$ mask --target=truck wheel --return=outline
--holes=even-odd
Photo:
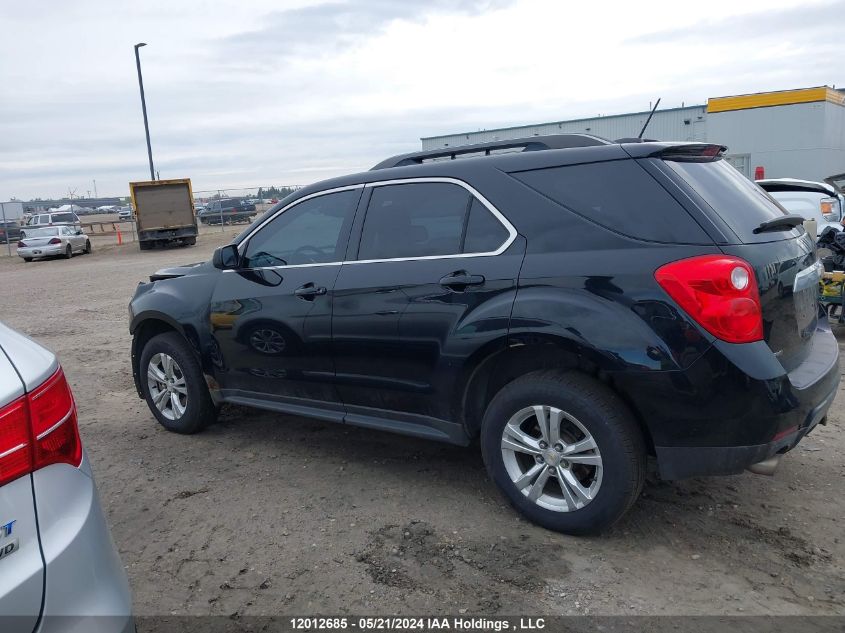
[[[151,411],[161,425],[170,431],[182,434],[194,434],[216,419],[217,409],[212,401],[198,361],[185,339],[175,332],[168,332],[154,337],[144,346],[140,361],[141,384],[145,399]]]
[[[621,399],[601,382],[575,372],[536,371],[523,376],[506,385],[491,401],[482,420],[481,447],[488,473],[513,506],[530,520],[549,529],[573,535],[597,533],[609,527],[625,513],[639,496],[645,477],[645,443],[639,426]]]
[[[141,241],[143,242],[139,242],[139,249],[142,250],[149,250],[152,248],[152,244],[153,243]]]
[[[185,239],[184,243],[187,245],[196,245],[196,237],[190,237]]]

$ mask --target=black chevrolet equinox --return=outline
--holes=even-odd
[[[162,426],[179,433],[195,433],[214,420],[219,405],[230,403],[466,445],[478,438],[489,475],[519,512],[543,526],[571,534],[598,532],[620,518],[639,495],[649,459],[663,479],[773,470],[776,462],[825,418],[839,384],[838,345],[816,301],[820,268],[813,243],[800,222],[723,159],[724,146],[706,144],[610,141],[587,135],[560,135],[491,143],[396,156],[363,173],[329,180],[300,189],[270,209],[208,263],[161,270],[139,286],[129,308],[135,387]]]

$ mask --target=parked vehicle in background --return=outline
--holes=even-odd
[[[12,220],[25,221],[27,217],[27,212],[23,202],[15,201],[8,202],[0,202],[0,221],[10,221]]]
[[[21,232],[21,226],[17,220],[10,220],[4,221],[0,218],[0,243],[4,243],[19,239]]]
[[[64,211],[58,212],[47,212],[34,215],[27,221],[26,228],[32,228],[58,226],[71,226],[81,228],[81,223],[76,213]]]
[[[241,222],[249,222],[257,213],[255,204],[242,200],[229,198],[211,201],[207,206],[206,210],[199,214],[200,221],[205,224],[218,224],[222,223],[227,224]]]
[[[124,206],[119,208],[117,212],[119,220],[131,220],[133,216],[132,207],[128,206]]]
[[[0,585],[0,622],[8,633],[51,632],[72,630],[123,633],[134,631],[129,584],[102,511],[90,464],[80,440],[75,402],[67,381],[55,356],[43,347],[0,323],[0,502],[0,563],[3,581]]]
[[[202,213],[206,211],[208,207],[204,204],[195,204],[195,214],[198,216]]]
[[[775,470],[779,459],[825,418],[839,386],[838,345],[816,304],[821,265],[800,217],[789,214],[723,158],[724,146],[703,143],[621,142],[578,134],[512,140],[392,157],[366,172],[306,186],[214,254],[211,262],[160,271],[138,286],[129,308],[133,371],[137,390],[161,425],[177,433],[195,433],[214,420],[220,403],[234,403],[466,445],[478,437],[488,473],[511,503],[528,518],[551,529],[579,535],[604,529],[623,515],[639,496],[649,454],[664,479]]]
[[[755,182],[771,195],[786,211],[800,215],[805,219],[814,219],[817,224],[817,237],[827,226],[832,226],[838,230],[842,230],[843,210],[845,210],[845,197],[830,184],[823,182],[816,182],[787,178],[759,180]]]
[[[93,252],[89,238],[82,231],[71,226],[53,226],[55,227],[25,228],[20,240],[17,245],[17,253],[26,263],[38,258],[61,255],[69,260],[74,254],[89,253]]]
[[[157,245],[176,244],[183,246],[196,244],[198,228],[193,205],[193,198],[190,179],[165,180],[134,182],[130,183],[130,188],[138,235],[140,250],[147,250]]]

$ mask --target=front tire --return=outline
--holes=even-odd
[[[91,254],[92,252],[92,246],[90,240],[86,240],[86,242],[84,252],[86,254]]]
[[[73,254],[71,245],[69,244],[68,243],[64,256],[67,260],[68,259],[72,258]]]
[[[182,434],[195,434],[216,419],[217,410],[212,401],[199,364],[185,339],[174,331],[154,336],[144,347],[140,359],[141,382],[143,394],[151,411],[161,425],[170,431]]]
[[[504,387],[489,404],[482,423],[481,446],[488,473],[512,505],[531,521],[549,529],[573,535],[593,534],[604,530],[621,518],[639,496],[645,477],[645,444],[641,431],[632,414],[618,396],[600,382],[576,372],[537,371],[518,378]]]

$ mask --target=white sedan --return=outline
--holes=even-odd
[[[29,263],[33,258],[61,255],[69,259],[76,253],[90,253],[92,249],[89,238],[79,229],[69,226],[57,226],[31,229],[25,228],[21,234],[21,239],[18,243],[17,254]]]

